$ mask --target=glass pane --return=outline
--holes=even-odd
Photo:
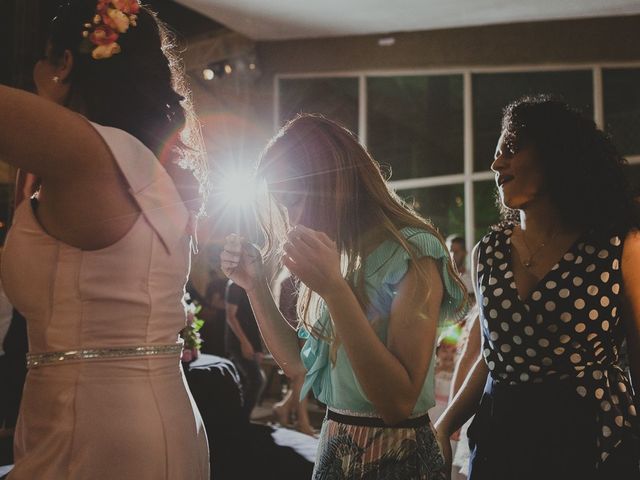
[[[607,131],[611,134],[614,142],[623,155],[640,155],[640,68],[634,69],[612,69],[603,71],[603,94],[605,123]]]
[[[499,222],[500,218],[497,196],[497,190],[495,181],[491,180],[487,181],[482,181],[474,182],[474,205],[475,227],[475,236],[474,243],[478,242],[485,234],[489,232],[491,226]]]
[[[320,113],[344,126],[353,132],[358,134],[358,78],[318,78],[314,79],[286,79],[280,80],[280,126],[299,113]]]
[[[367,79],[367,103],[368,107],[367,130],[367,142],[369,150],[377,161],[392,166],[392,180],[459,173],[463,173],[463,81],[460,75],[433,76],[375,77]]]
[[[450,185],[406,190],[400,190],[397,192],[404,200],[413,205],[417,212],[431,221],[434,225],[441,233],[445,237],[451,234],[458,234],[464,236],[464,189],[463,184]]]
[[[503,108],[512,101],[526,94],[544,93],[557,95],[561,95],[570,105],[581,110],[587,116],[593,116],[593,83],[591,70],[579,71],[507,73],[485,74],[474,74],[472,80],[474,139],[474,171],[481,171],[489,170],[500,133],[500,122]]]

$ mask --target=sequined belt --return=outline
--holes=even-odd
[[[144,357],[166,355],[180,354],[183,347],[183,343],[176,343],[174,344],[128,346],[109,348],[97,348],[50,352],[36,353],[28,353],[26,357],[27,359],[27,368],[33,368],[45,365],[54,365],[69,361],[104,359],[132,357]]]

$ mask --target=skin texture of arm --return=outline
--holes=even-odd
[[[625,306],[623,320],[625,325],[632,384],[633,384],[636,395],[640,395],[640,232],[633,231],[627,235],[625,240],[622,258],[622,263],[623,289],[625,300]],[[635,403],[639,403],[638,398]]]
[[[75,247],[86,249],[97,249],[111,244],[123,236],[136,221],[139,211],[117,166],[109,149],[98,133],[84,117],[51,101],[23,91],[0,85],[0,156],[4,161],[38,177],[42,186],[39,198],[38,219],[44,229],[52,236]]]

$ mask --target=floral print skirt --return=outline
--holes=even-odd
[[[361,421],[362,417],[350,417],[341,412],[340,422],[330,418],[325,418],[320,435],[320,439],[313,476],[313,480],[438,480],[445,479],[443,471],[444,461],[428,416],[419,417],[424,420],[408,427],[386,427],[363,425]],[[354,418],[356,422],[351,422],[348,418]]]

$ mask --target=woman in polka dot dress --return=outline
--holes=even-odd
[[[631,375],[637,386],[640,378],[640,214],[624,179],[623,160],[606,136],[596,126],[563,103],[544,96],[520,98],[505,109],[501,135],[493,164],[505,220],[477,244],[473,255],[475,287],[480,310],[483,351],[462,389],[437,424],[439,442],[446,447],[448,438],[475,412],[476,416],[468,432],[472,449],[470,480],[535,479],[640,479],[638,398],[619,364],[619,350],[625,339],[628,345]]]

